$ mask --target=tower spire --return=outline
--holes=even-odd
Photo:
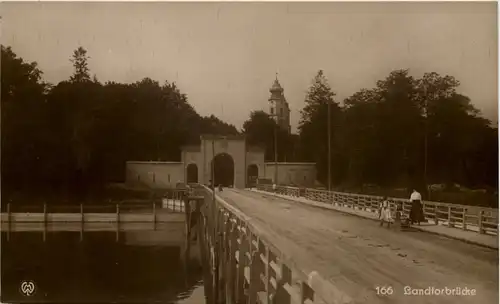
[[[280,127],[290,132],[290,118],[289,113],[290,111],[289,106],[283,94],[284,91],[279,82],[278,77],[278,71],[275,72],[276,78],[272,86],[269,91],[270,91],[271,95],[269,99],[270,105],[270,114],[274,116],[279,123]]]

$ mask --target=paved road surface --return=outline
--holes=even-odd
[[[304,266],[307,271],[315,270],[354,300],[355,303],[457,303],[498,303],[498,251],[475,246],[458,241],[422,232],[411,231],[405,232],[380,227],[373,221],[309,206],[288,200],[244,190],[225,189],[217,194],[227,202],[237,207],[268,232],[270,237],[275,244],[292,256],[296,263]],[[476,296],[408,296],[404,294],[405,285],[415,288],[445,288],[464,287],[476,289]],[[381,296],[376,293],[376,286],[391,286],[395,292],[389,296]]]

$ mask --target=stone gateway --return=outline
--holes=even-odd
[[[215,135],[201,135],[200,140],[200,145],[184,146],[181,152],[181,162],[128,161],[126,165],[126,182],[145,184],[152,187],[170,188],[179,183],[196,183],[209,184],[213,177],[216,185],[239,188],[254,187],[259,178],[274,179],[274,171],[278,168],[278,184],[292,184],[300,186],[310,186],[314,184],[316,176],[315,163],[277,163],[264,161],[265,148],[261,147],[248,145],[244,135],[221,136]]]

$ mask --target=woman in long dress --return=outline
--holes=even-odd
[[[422,199],[421,195],[418,191],[414,189],[410,197],[411,205],[410,218],[411,224],[418,223],[419,226],[421,222],[425,221],[425,218],[421,201]]]
[[[387,224],[387,227],[390,227],[390,224],[392,219],[391,214],[390,205],[386,197],[384,197],[379,209],[379,217],[381,221],[379,226],[383,226],[384,222],[388,223]]]

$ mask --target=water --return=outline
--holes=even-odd
[[[205,304],[201,270],[194,262],[182,263],[180,256],[181,247],[172,245],[150,242],[145,245],[137,246],[127,243],[127,232],[122,232],[118,243],[114,232],[86,232],[81,242],[79,233],[67,232],[49,232],[44,242],[42,233],[30,232],[10,233],[9,242],[3,232],[1,242],[1,303],[13,302],[76,303],[176,303]],[[35,292],[28,297],[21,292],[21,285],[23,281],[35,283]],[[147,231],[143,237],[148,238]]]

